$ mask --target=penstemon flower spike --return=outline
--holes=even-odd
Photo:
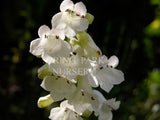
[[[38,77],[43,80],[40,86],[45,90],[49,92],[49,94],[45,96],[39,98],[38,103],[38,107],[42,108],[59,101],[61,102],[60,107],[52,108],[50,114],[49,118],[52,120],[83,120],[84,117],[87,118],[93,113],[97,116],[99,120],[112,120],[112,111],[118,109],[121,101],[115,101],[114,97],[113,99],[106,100],[102,93],[97,90],[95,90],[98,86],[106,92],[109,93],[113,86],[119,84],[124,81],[124,75],[122,71],[115,69],[119,62],[118,58],[116,56],[112,56],[108,59],[104,54],[103,56],[99,47],[95,43],[91,37],[86,31],[89,24],[93,23],[94,16],[88,13],[85,6],[81,1],[75,4],[70,0],[64,0],[60,6],[60,12],[53,16],[51,21],[52,25],[51,29],[45,25],[41,26],[38,31],[39,38],[32,41],[30,45],[30,52],[34,55],[38,57],[40,56],[46,64],[41,67],[38,71]]]

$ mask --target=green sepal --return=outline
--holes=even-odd
[[[94,19],[94,16],[89,13],[87,13],[85,17],[87,20],[88,18],[89,24],[93,24],[92,23]]]
[[[82,117],[88,118],[88,116],[89,118],[92,113],[92,111],[86,110],[85,110],[82,115]]]
[[[37,57],[37,58],[41,58],[41,55],[40,55],[38,56]]]

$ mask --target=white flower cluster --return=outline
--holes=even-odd
[[[39,78],[43,79],[43,80],[40,86],[51,93],[47,96],[41,97],[38,101],[38,105],[40,108],[48,106],[54,102],[61,101],[60,107],[53,108],[50,113],[49,119],[54,120],[81,120],[90,116],[93,111],[96,117],[97,115],[99,120],[112,120],[112,110],[115,110],[119,108],[120,102],[113,99],[106,100],[104,96],[97,90],[94,89],[100,85],[100,88],[109,93],[113,86],[119,84],[124,81],[124,77],[123,73],[119,70],[115,69],[118,64],[119,60],[116,56],[112,56],[108,59],[105,55],[102,55],[101,51],[94,42],[90,35],[86,31],[88,27],[92,22],[94,18],[91,14],[87,13],[85,5],[81,2],[75,4],[70,0],[64,0],[60,6],[60,12],[53,16],[51,23],[52,23],[52,29],[45,25],[41,26],[38,31],[39,38],[31,42],[30,47],[30,52],[34,55],[42,58],[46,64],[41,67],[38,71]]]

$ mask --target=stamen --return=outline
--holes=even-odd
[[[115,109],[109,105],[108,104],[109,109],[110,107],[113,112]]]
[[[95,100],[94,97],[91,97],[91,100]]]
[[[59,80],[57,79],[61,78],[61,76],[57,76],[56,80]]]
[[[53,49],[54,48],[49,48],[50,53]]]
[[[101,52],[99,51],[96,52],[98,53],[96,54],[101,55]]]
[[[65,11],[65,12],[69,12],[69,9],[68,9],[66,10]]]
[[[103,67],[100,67],[100,69],[103,69]]]
[[[78,53],[74,52],[73,51],[73,55],[76,55]]]
[[[70,84],[70,83],[67,79],[67,83]]]
[[[83,16],[82,14],[81,18],[85,18],[84,14]]]
[[[80,92],[82,93],[82,96],[84,96],[84,92]]]
[[[59,39],[59,36],[56,35],[56,39]]]
[[[78,116],[77,112],[74,112],[76,119]]]
[[[69,110],[66,108],[65,111],[66,112]]]
[[[78,14],[76,14],[76,16],[81,16]]]
[[[45,34],[45,36],[43,37],[47,38],[49,37]]]
[[[56,76],[59,78],[61,78],[61,76]]]

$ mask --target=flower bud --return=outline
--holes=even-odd
[[[38,104],[37,102],[39,108],[43,108],[46,107],[54,102],[55,101],[51,98],[50,94],[39,98],[38,100]]]

